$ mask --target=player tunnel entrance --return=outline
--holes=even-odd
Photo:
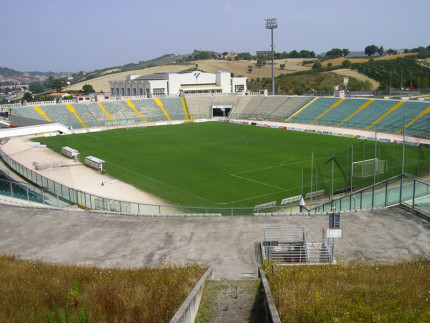
[[[234,105],[223,104],[221,105],[212,105],[211,108],[212,117],[229,117],[229,115],[234,106]]]

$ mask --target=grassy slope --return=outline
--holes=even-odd
[[[92,266],[72,266],[48,264],[30,260],[21,260],[6,256],[0,256],[0,322],[7,322],[162,322],[169,321],[193,288],[207,268],[196,264],[191,264],[180,266],[166,263],[157,268],[144,267],[135,269],[103,268]]]
[[[224,207],[239,206],[251,206],[301,194],[301,170],[305,168],[305,193],[309,192],[311,156],[313,150],[316,164],[321,164],[330,158],[333,152],[337,154],[345,151],[346,147],[359,142],[353,139],[287,131],[260,127],[211,122],[171,126],[123,129],[76,135],[38,138],[39,141],[59,150],[66,145],[81,151],[81,157],[92,155],[105,160],[104,168],[110,175],[163,198],[175,204]],[[330,177],[330,163],[320,169],[319,177],[320,182],[324,172],[326,179]],[[335,169],[336,188],[343,188],[345,184],[339,172]]]
[[[424,260],[396,265],[353,264],[349,266],[344,265],[324,266],[285,266],[265,264],[265,269],[277,308],[282,320],[286,322],[430,322],[430,281],[427,276],[430,268],[430,261]]]

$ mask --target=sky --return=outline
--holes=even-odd
[[[89,71],[152,59],[167,54],[188,54],[196,50],[249,52],[254,55],[257,50],[271,50],[270,30],[265,29],[265,18],[278,18],[278,28],[274,30],[275,51],[310,50],[318,54],[336,48],[363,51],[367,45],[375,45],[395,49],[413,48],[430,45],[430,0],[308,0],[304,1],[286,0],[97,0],[0,0],[0,67],[8,67],[19,71],[68,72]]]

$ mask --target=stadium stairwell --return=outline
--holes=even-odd
[[[391,108],[384,114],[376,120],[371,124],[364,129],[368,130],[384,118],[392,112],[398,109],[401,105],[405,103],[404,101],[399,101],[398,103]]]
[[[318,97],[316,97],[300,109],[293,114],[287,119],[284,121],[288,122],[300,113],[307,108],[312,104],[320,98]]]
[[[322,117],[331,110],[336,107],[344,101],[345,99],[342,98],[337,101],[325,111],[318,116],[313,120],[309,123],[312,124],[320,118]]]
[[[160,108],[163,112],[165,116],[166,116],[168,120],[172,120],[171,119],[169,115],[165,109],[164,108],[163,104],[159,98],[155,98],[154,100],[155,102]]]
[[[190,120],[190,117],[186,101],[184,97],[181,98],[182,103],[186,118],[186,120]]]
[[[87,128],[86,124],[83,121],[80,117],[76,112],[76,111],[72,105],[70,104],[66,104],[67,109],[74,114],[78,121],[82,124],[84,128]]]
[[[115,121],[114,120],[108,112],[100,102],[97,102],[97,103],[102,110],[107,116],[111,121]]]
[[[125,100],[125,101],[129,107],[133,109],[138,116],[145,122],[146,122],[146,120],[140,113],[136,108],[134,104],[129,100]]]
[[[34,109],[41,115],[49,122],[52,122],[47,116],[45,112],[38,106],[33,106]]]
[[[354,116],[356,114],[367,107],[369,105],[375,101],[373,100],[368,100],[355,111],[341,122],[337,125],[339,127],[344,123]]]
[[[426,114],[430,112],[430,106],[428,106],[425,110],[420,113],[417,117],[412,120],[403,127],[396,132],[396,133],[400,133],[404,130],[403,129],[409,128],[408,127],[415,122],[420,118]]]

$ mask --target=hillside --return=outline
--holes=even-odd
[[[142,69],[128,71],[119,73],[104,75],[103,76],[75,84],[65,88],[65,90],[81,90],[84,84],[91,84],[96,91],[110,92],[109,81],[114,81],[125,80],[126,75],[134,73],[141,75],[145,75],[164,72],[177,72],[195,68],[197,63],[197,69],[205,72],[214,73],[220,70],[228,71],[232,73],[236,76],[244,76],[250,79],[266,77],[271,77],[271,63],[269,60],[266,65],[260,68],[255,67],[256,60],[241,60],[237,61],[217,60],[209,59],[211,60],[200,60],[187,63],[159,66]],[[277,76],[281,74],[310,70],[312,67],[304,66],[302,65],[303,59],[283,59],[279,60],[275,60],[275,75]],[[251,73],[248,72],[248,66],[253,65],[253,69]],[[280,64],[285,64],[285,69],[281,71]]]
[[[126,76],[133,73],[144,75],[166,72],[177,72],[196,69],[206,72],[214,73],[220,70],[230,71],[235,76],[244,76],[248,78],[248,81],[255,84],[258,90],[259,86],[265,86],[265,82],[257,81],[262,79],[271,77],[271,61],[267,60],[266,65],[258,68],[255,60],[224,60],[208,59],[160,66],[150,67],[142,69],[130,70],[125,72],[115,73],[120,68],[114,68],[104,71],[104,75],[66,87],[66,90],[81,90],[83,85],[90,84],[97,91],[110,92],[109,81],[116,81],[125,80]],[[369,81],[371,85],[369,90],[375,90],[381,86],[381,81],[387,83],[376,74],[370,74],[363,70],[356,70],[359,65],[375,62],[389,62],[409,56],[415,53],[375,57],[371,61],[369,57],[340,57],[321,61],[323,68],[327,68],[329,64],[334,67],[339,67],[340,69],[329,67],[332,72],[341,76],[348,76],[359,81]],[[312,71],[313,61],[308,61],[303,65],[304,59],[298,58],[285,59],[275,60],[275,66],[274,71],[276,76],[299,72]],[[353,64],[352,69],[341,68],[342,62],[347,59]],[[282,71],[280,64],[285,64],[285,68]],[[248,66],[252,66],[252,72],[248,71]],[[422,65],[427,64],[423,60]],[[290,77],[294,79],[296,75]],[[376,76],[373,79],[372,75]],[[337,82],[339,81],[331,80]]]

